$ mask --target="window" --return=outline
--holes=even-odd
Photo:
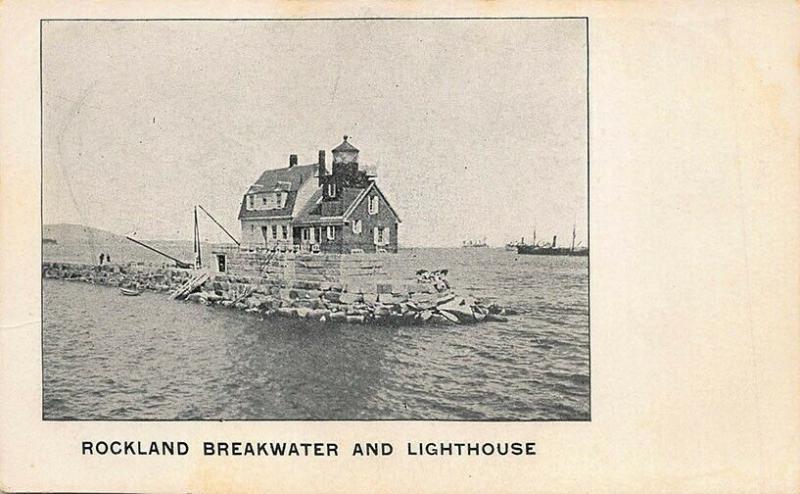
[[[284,225],[282,227],[282,237],[285,241],[286,240],[289,238],[288,231],[288,226]]]
[[[218,268],[218,272],[223,273],[227,272],[226,271],[226,256],[223,254],[217,254]]]
[[[368,203],[368,213],[371,215],[377,214],[379,209],[379,197],[376,195],[370,197]]]
[[[267,204],[267,198],[268,197],[264,196],[262,198],[262,204],[265,205]]]
[[[390,232],[389,228],[385,227],[374,227],[373,231],[374,241],[374,245],[388,245],[390,237]]]
[[[363,230],[363,225],[361,220],[355,220],[352,224],[352,230],[354,234],[361,234]]]
[[[247,197],[247,209],[253,209],[253,196],[249,195]]]
[[[302,228],[301,231],[301,240],[306,241],[310,240],[309,239],[309,229],[307,228]]]
[[[272,238],[276,240],[277,240],[278,236],[278,226],[276,225],[272,225]]]
[[[334,183],[330,183],[328,184],[327,185],[327,195],[330,197],[336,197],[336,184]]]
[[[327,234],[327,239],[330,240],[334,240],[335,238],[335,233],[336,227],[334,226],[327,226],[326,232]]]
[[[279,202],[278,208],[282,208],[281,209],[285,207],[288,196],[289,195],[285,192],[281,192],[283,193],[280,193],[278,199],[278,204]]]
[[[261,229],[262,235],[265,242],[266,242],[268,235],[268,231],[267,226],[262,226]]]
[[[250,230],[252,234],[255,230],[255,225],[251,224],[250,226]]]

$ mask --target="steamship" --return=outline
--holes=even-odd
[[[576,231],[573,225],[572,242],[571,247],[557,247],[557,236],[554,235],[552,243],[537,244],[536,239],[535,230],[533,244],[525,244],[524,240],[516,246],[518,254],[531,255],[560,256],[565,256],[588,257],[589,253],[588,247],[584,247],[576,246],[575,241]]]

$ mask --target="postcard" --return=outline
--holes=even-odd
[[[2,317],[0,395],[0,486],[10,492],[792,492],[800,486],[799,288],[798,7],[790,3],[707,5],[692,2],[443,4],[269,2],[185,3],[8,2],[2,6],[2,87]]]

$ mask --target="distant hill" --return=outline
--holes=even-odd
[[[93,244],[103,245],[128,242],[125,237],[114,233],[99,229],[81,225],[69,224],[51,224],[47,225],[43,225],[43,239],[50,239],[55,240],[59,245]]]

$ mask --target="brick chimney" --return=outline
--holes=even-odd
[[[325,150],[319,150],[318,155],[318,185],[321,186],[323,185],[323,177],[327,174],[326,167],[326,155]]]
[[[289,157],[289,168],[296,166],[298,161],[298,158],[296,154],[290,154]]]

